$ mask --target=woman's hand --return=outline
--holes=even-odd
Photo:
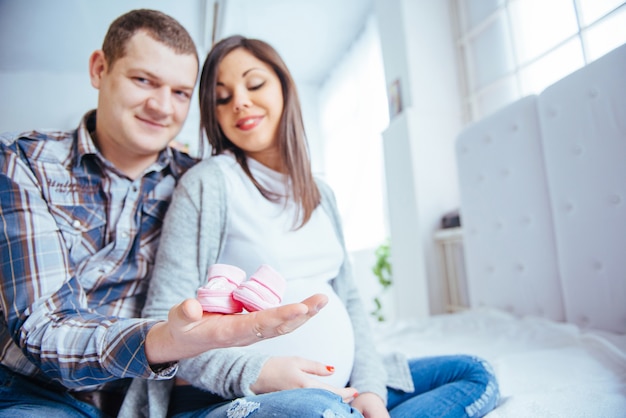
[[[389,418],[390,416],[386,407],[382,399],[377,395],[370,392],[360,394],[360,395],[351,402],[352,407],[360,411],[365,418]]]
[[[168,320],[154,325],[147,334],[145,344],[145,353],[150,364],[166,363],[196,356],[211,349],[250,345],[263,339],[271,338],[289,333],[298,328],[319,312],[328,302],[327,295],[317,294],[301,302],[245,314],[220,314],[204,312],[198,300],[188,299],[169,310]]]
[[[358,392],[353,388],[340,388],[322,382],[312,376],[328,376],[333,374],[334,369],[330,366],[317,362],[298,357],[270,357],[265,363],[257,380],[250,388],[254,393],[259,394],[284,390],[303,388],[316,388],[325,389],[334,393],[342,397],[345,403],[349,403],[354,399]]]

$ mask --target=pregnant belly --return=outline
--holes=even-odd
[[[326,383],[339,387],[344,387],[348,383],[354,360],[354,336],[351,322],[344,305],[327,282],[314,283],[310,280],[288,280],[286,293],[282,304],[299,302],[316,293],[322,293],[328,296],[329,302],[319,313],[298,329],[289,334],[275,338],[262,341],[251,346],[250,348],[273,356],[296,356],[317,361],[335,368],[333,375],[324,377],[313,376]]]

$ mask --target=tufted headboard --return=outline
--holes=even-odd
[[[560,321],[572,322],[582,327],[626,333],[626,44],[611,52],[547,88],[540,94],[527,97],[468,127],[459,135],[456,148],[460,182],[461,206],[469,295],[472,306],[488,306],[500,308],[521,315],[537,315]]]

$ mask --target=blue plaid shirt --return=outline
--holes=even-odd
[[[145,336],[155,321],[139,319],[153,265],[163,219],[177,180],[195,161],[190,157],[169,148],[162,152],[159,159],[138,179],[132,180],[122,174],[100,154],[89,134],[95,130],[95,111],[86,114],[77,130],[69,132],[31,132],[0,137],[0,363],[9,369],[42,381],[75,389],[95,388],[124,377],[170,378],[176,370],[175,365],[156,373],[149,367],[144,350]]]

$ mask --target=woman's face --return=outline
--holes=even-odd
[[[273,169],[280,170],[281,164],[278,148],[277,132],[282,115],[284,103],[280,81],[276,73],[269,65],[258,59],[244,48],[237,48],[226,55],[218,66],[216,93],[217,105],[216,112],[217,120],[223,132],[232,143],[241,149],[250,157]]]

